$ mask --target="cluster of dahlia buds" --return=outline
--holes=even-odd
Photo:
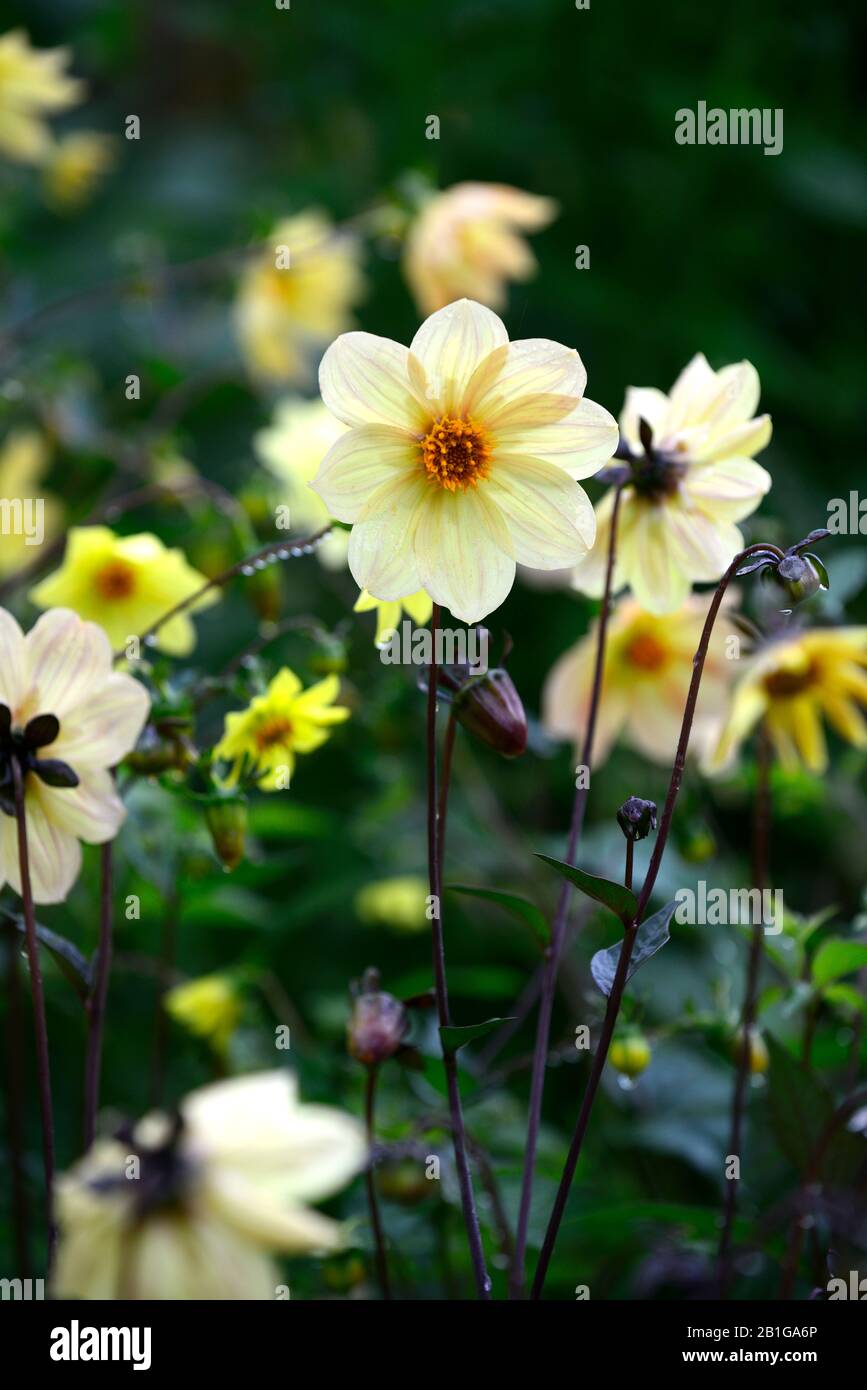
[[[193,724],[192,717],[185,715],[172,714],[164,716],[156,716],[145,729],[134,751],[127,756],[124,763],[129,769],[143,776],[157,776],[171,771],[184,772],[198,755],[191,739]]]
[[[244,856],[247,824],[247,797],[242,793],[217,793],[206,800],[204,811],[205,820],[210,833],[215,853],[225,868],[230,871],[236,868]]]
[[[52,714],[41,714],[30,720],[23,730],[13,729],[11,711],[5,704],[0,704],[0,809],[13,818],[16,813],[14,788],[13,759],[17,762],[23,777],[31,771],[47,785],[56,788],[73,788],[79,785],[79,777],[69,765],[59,759],[39,757],[39,750],[54,743],[60,731],[59,720]]]
[[[505,757],[517,757],[525,751],[527,740],[527,719],[520,697],[504,665],[482,672],[467,663],[442,666],[438,673],[438,689],[451,705],[455,719],[472,735]],[[484,628],[477,628],[481,651],[488,651],[489,635]],[[509,651],[508,645],[503,654],[504,661]]]
[[[657,807],[655,803],[635,796],[630,796],[617,811],[618,823],[626,838],[633,842],[647,837],[651,830],[655,830],[657,825]]]
[[[365,972],[359,985],[354,986],[354,1005],[347,1029],[348,1050],[355,1059],[367,1066],[376,1066],[396,1054],[403,1046],[409,1023],[406,1008],[396,997],[380,989],[380,974],[375,968],[369,968]]]
[[[759,571],[762,579],[774,582],[782,589],[793,606],[811,598],[817,591],[829,589],[829,577],[823,562],[806,548],[827,538],[832,533],[826,528],[820,528],[810,532],[805,538],[790,547],[784,552],[772,546],[756,551],[745,565],[737,571],[739,577]]]

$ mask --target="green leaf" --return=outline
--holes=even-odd
[[[440,1028],[440,1036],[444,1051],[454,1053],[467,1044],[490,1034],[504,1023],[514,1021],[510,1018],[495,1017],[478,1024],[460,1027],[452,1025]]]
[[[518,895],[496,890],[460,884],[447,885],[447,890],[469,896],[481,898],[498,904],[528,928],[544,946],[548,946],[550,939],[550,928],[544,914],[534,903]]]
[[[84,1001],[88,999],[92,984],[92,973],[90,964],[78,948],[67,939],[37,923],[36,935],[39,942],[53,957],[61,973],[73,986]],[[18,932],[26,939],[26,926],[21,918],[12,919]]]
[[[867,944],[832,936],[823,942],[813,958],[811,970],[813,981],[820,988],[858,970],[867,964]]]
[[[619,917],[633,918],[637,910],[637,899],[631,891],[623,885],[600,877],[593,876],[564,862],[543,854],[537,854],[537,857],[550,865],[588,896],[606,906]]]
[[[848,984],[837,983],[828,986],[822,990],[822,997],[830,1004],[846,1013],[850,1012],[867,1014],[867,999],[854,987]]]
[[[627,973],[627,982],[641,966],[665,945],[670,938],[669,924],[678,904],[676,898],[639,926]],[[612,946],[596,953],[592,958],[590,968],[594,981],[604,996],[608,997],[612,988],[620,956],[622,943],[618,942]]]
[[[804,1172],[820,1137],[833,1112],[833,1101],[822,1083],[769,1033],[766,1037],[770,1056],[768,1104],[772,1127],[781,1151],[800,1173]]]

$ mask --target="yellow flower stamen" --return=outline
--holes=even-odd
[[[782,669],[769,673],[763,681],[765,689],[772,699],[783,699],[792,698],[802,693],[816,683],[819,673],[816,663],[812,661],[802,670]]]
[[[259,726],[254,735],[256,746],[260,752],[277,744],[286,743],[293,733],[293,727],[289,719],[278,717],[267,719]]]
[[[491,446],[487,434],[470,418],[462,418],[445,415],[436,421],[421,443],[422,457],[427,474],[441,486],[451,491],[462,490],[476,486],[487,474],[491,456]]]
[[[653,634],[646,632],[637,635],[630,641],[625,653],[627,662],[634,667],[650,672],[656,671],[666,664],[668,657],[668,653],[666,649]]]
[[[126,599],[134,593],[136,586],[136,573],[134,567],[123,559],[113,558],[95,574],[94,583],[100,597],[109,600]]]

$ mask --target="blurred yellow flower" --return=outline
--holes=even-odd
[[[282,484],[280,501],[288,505],[290,529],[308,535],[322,529],[330,520],[328,509],[315,491],[309,486],[329,448],[345,431],[345,427],[338,422],[320,400],[306,400],[296,397],[278,401],[271,426],[254,435],[254,449],[263,464]],[[316,549],[317,558],[328,570],[345,567],[350,535],[338,527]]]
[[[92,131],[77,131],[59,140],[52,148],[44,166],[43,179],[47,203],[57,211],[68,212],[76,211],[89,200],[102,177],[114,168],[116,161],[116,142],[110,135]]]
[[[44,117],[73,106],[83,98],[85,84],[66,75],[64,70],[70,59],[69,50],[62,48],[39,51],[31,47],[29,37],[23,29],[17,29],[0,36],[0,153],[18,162],[40,164],[50,152],[53,137]]]
[[[234,982],[229,975],[212,974],[178,985],[167,992],[164,999],[164,1007],[173,1018],[191,1033],[208,1041],[220,1054],[225,1052],[242,1016],[242,1001]]]
[[[46,495],[40,484],[48,463],[49,449],[46,439],[34,429],[20,429],[8,435],[0,448],[0,507],[4,501],[14,507],[16,503],[41,503],[41,543],[52,540],[59,529],[63,510],[56,498]],[[4,526],[0,542],[0,576],[10,574],[32,562],[38,555],[38,546],[32,543],[39,538],[39,533],[34,529],[29,545],[26,530]],[[35,524],[37,519],[35,511],[30,520]]]
[[[858,748],[867,748],[867,727],[862,710],[867,704],[867,627],[809,630],[770,642],[749,659],[744,673],[733,692],[730,709],[721,734],[706,762],[706,771],[717,772],[731,765],[745,739],[763,721],[777,758],[788,769],[797,768],[801,762],[814,774],[826,771],[828,760],[823,724],[823,716],[843,739]]]
[[[253,373],[279,381],[303,381],[309,376],[310,358],[320,347],[351,325],[350,308],[362,297],[364,286],[357,238],[334,227],[329,218],[317,210],[310,210],[278,223],[269,237],[267,248],[250,263],[241,274],[235,308],[235,321],[241,347]]]
[[[214,757],[233,763],[228,782],[233,783],[240,776],[244,762],[264,775],[257,784],[264,792],[288,788],[295,766],[296,754],[313,752],[328,740],[333,726],[349,718],[350,710],[333,704],[339,693],[339,679],[333,674],[305,690],[299,678],[285,666],[272,680],[264,694],[255,697],[246,710],[227,714],[222,738],[214,750]]]
[[[336,519],[353,524],[348,564],[358,586],[387,601],[423,590],[459,618],[475,623],[501,604],[513,585],[517,561],[544,570],[572,565],[593,544],[595,525],[592,505],[576,479],[590,476],[611,457],[617,443],[617,427],[609,413],[582,396],[587,375],[576,350],[541,339],[510,343],[501,319],[478,303],[462,300],[431,315],[416,334],[409,350],[390,340],[363,333],[344,334],[327,350],[319,371],[324,404],[350,428],[330,449],[313,484]]]
[[[404,272],[420,312],[427,315],[462,297],[471,298],[498,310],[504,306],[506,281],[527,281],[536,270],[536,261],[521,233],[539,231],[555,218],[558,206],[549,198],[539,197],[505,185],[466,182],[436,194],[427,201],[410,227],[404,258]]]
[[[362,590],[354,606],[354,612],[365,612],[376,610],[377,616],[375,643],[378,647],[387,645],[391,637],[396,631],[404,611],[418,627],[428,624],[432,615],[432,601],[424,589],[397,600],[385,601],[376,599],[366,590]]]
[[[274,1300],[282,1281],[271,1252],[302,1254],[338,1250],[345,1240],[341,1226],[307,1206],[339,1191],[362,1169],[368,1152],[362,1126],[352,1116],[326,1106],[301,1104],[293,1076],[277,1071],[232,1079],[197,1090],[181,1103],[177,1122],[165,1115],[150,1115],[138,1124],[129,1139],[99,1141],[79,1164],[57,1182],[57,1204],[60,1238],[51,1296],[62,1299],[153,1300]]]
[[[660,614],[675,611],[687,596],[692,583],[717,581],[744,544],[736,523],[753,513],[772,484],[770,475],[752,459],[771,440],[770,416],[754,417],[760,394],[759,377],[750,363],[742,362],[713,372],[703,354],[698,353],[679,376],[668,396],[654,388],[629,388],[620,421],[621,437],[632,455],[633,479],[622,496],[613,592],[628,585],[645,610]],[[614,496],[610,490],[597,507],[596,545],[574,570],[575,588],[599,598],[603,590]],[[648,455],[639,429],[642,419],[653,434]]]
[[[369,925],[384,926],[401,931],[421,931],[430,926],[427,916],[427,903],[429,888],[427,880],[415,875],[389,877],[369,883],[356,894],[355,909],[360,919]]]
[[[622,598],[614,607],[609,620],[602,688],[591,760],[594,768],[604,761],[618,737],[652,762],[669,765],[676,750],[696,651],[709,605],[709,596],[692,595],[677,612],[661,617],[644,611],[634,598]],[[585,636],[559,659],[547,677],[542,696],[544,729],[553,737],[571,740],[580,757],[584,740],[594,672],[598,621]],[[727,705],[728,686],[732,678],[734,662],[726,659],[726,638],[734,632],[724,608],[716,620],[706,661],[690,743],[690,751],[706,752],[710,741],[717,736]]]
[[[134,747],[148,715],[149,699],[144,687],[131,677],[112,670],[112,650],[104,630],[61,608],[41,616],[26,637],[8,611],[0,609],[0,887],[5,880],[21,894],[12,759],[16,759],[24,777],[25,808],[32,889],[36,903],[63,902],[81,871],[81,842],[98,845],[113,840],[125,818],[125,809],[116,792],[110,770]]]
[[[123,647],[130,637],[143,634],[156,620],[203,587],[207,579],[189,565],[180,549],[167,549],[156,535],[145,533],[121,538],[103,525],[70,529],[63,565],[33,588],[28,596],[40,608],[63,604],[103,627],[117,650]],[[218,601],[218,592],[211,590],[160,629],[155,644],[170,655],[183,656],[193,651],[196,637],[190,611],[200,611]]]

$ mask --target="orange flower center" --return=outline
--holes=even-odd
[[[441,486],[451,491],[462,490],[476,486],[487,474],[491,456],[491,444],[485,432],[470,418],[466,419],[445,415],[437,420],[421,442],[422,457],[427,474]]]
[[[124,559],[116,558],[111,560],[100,569],[95,577],[95,586],[100,596],[107,600],[116,600],[129,597],[134,591],[136,586],[136,575],[134,567]]]
[[[645,632],[637,635],[629,642],[626,651],[626,658],[629,664],[644,671],[656,671],[666,664],[668,657],[668,651],[653,634]]]
[[[811,661],[803,670],[790,670],[782,669],[768,674],[764,679],[763,683],[766,691],[773,698],[792,698],[802,693],[816,682],[819,672],[815,662]]]
[[[276,744],[285,743],[292,734],[292,724],[286,717],[275,716],[265,720],[258,728],[255,733],[255,741],[257,748],[260,752]]]

